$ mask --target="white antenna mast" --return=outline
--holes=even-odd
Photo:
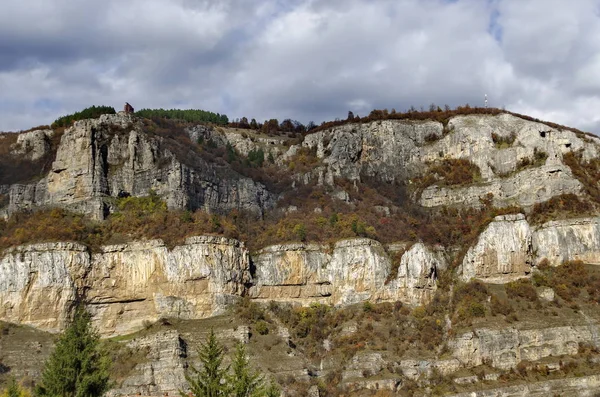
[[[485,108],[488,108],[488,103],[487,94],[485,94]]]

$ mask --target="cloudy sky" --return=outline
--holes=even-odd
[[[12,131],[52,122],[56,117],[93,105],[111,105],[120,110],[126,100],[137,108],[198,108],[223,113],[231,117],[297,119],[303,122],[344,118],[349,109],[362,116],[377,108],[404,110],[412,105],[428,107],[429,103],[482,105],[485,92],[492,105],[600,134],[600,0],[141,0],[2,0],[0,19],[0,131]]]

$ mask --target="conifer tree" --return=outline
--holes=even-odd
[[[7,388],[2,395],[2,397],[21,397],[25,395],[26,393],[21,388],[14,377],[11,377]]]
[[[191,365],[191,375],[186,373],[185,377],[189,384],[193,396],[198,397],[215,397],[228,396],[227,386],[224,382],[227,377],[228,367],[223,367],[224,350],[217,340],[212,328],[206,343],[201,344],[199,351],[199,357],[202,367],[198,369]],[[180,391],[181,397],[187,397],[186,392]]]
[[[230,396],[235,397],[262,397],[264,394],[264,384],[263,379],[259,373],[250,369],[249,360],[246,354],[246,349],[242,343],[238,343],[232,365],[232,373],[229,378]]]
[[[92,328],[90,315],[82,305],[78,305],[75,311],[74,316],[63,333],[59,338],[52,354],[45,363],[41,383],[36,387],[35,395],[41,397],[94,397],[103,395],[110,388],[109,377],[109,361],[107,355],[99,350],[99,336]]]

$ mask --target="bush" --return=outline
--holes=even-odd
[[[587,194],[591,196],[596,203],[600,203],[600,188],[597,181],[600,180],[600,159],[594,158],[587,162],[583,161],[582,154],[570,152],[563,156],[563,160],[570,168],[574,176],[582,183]]]
[[[468,160],[464,159],[445,159],[429,166],[427,173],[422,177],[415,180],[422,188],[435,184],[446,186],[450,186],[468,184],[476,182],[481,178],[480,169],[475,164]]]
[[[269,333],[269,329],[267,321],[261,320],[256,323],[255,328],[256,332],[257,332],[261,335],[266,335]]]
[[[474,280],[467,283],[456,286],[453,296],[453,314],[454,322],[458,324],[469,324],[473,318],[481,317],[485,317],[486,312],[485,303],[489,294],[487,287],[485,284],[477,280]]]
[[[534,275],[534,281],[536,285],[552,287],[557,295],[566,301],[571,301],[579,296],[584,289],[593,290],[597,280],[595,277],[591,277],[583,262],[578,261],[568,261],[557,267],[549,267],[546,262],[538,265],[539,272]]]
[[[490,306],[492,315],[502,315],[507,316],[514,311],[512,307],[509,302],[500,298],[495,295],[491,295]]]
[[[491,136],[496,148],[506,148],[512,146],[516,138],[516,135],[513,131],[510,135],[506,136],[502,136],[492,132]]]
[[[506,292],[509,298],[514,298],[512,299],[521,298],[533,302],[538,302],[538,296],[536,291],[530,280],[526,279],[521,279],[509,283],[505,285]]]
[[[529,216],[530,221],[533,223],[540,224],[546,221],[557,218],[561,215],[579,216],[590,213],[594,210],[594,206],[590,203],[581,199],[576,194],[563,194],[554,197],[544,202],[535,204]]]

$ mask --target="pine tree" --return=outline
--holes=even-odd
[[[7,388],[2,395],[2,397],[20,397],[24,394],[23,391],[17,382],[15,378],[16,377],[11,377]]]
[[[102,395],[110,388],[109,377],[109,361],[107,355],[99,350],[99,336],[92,328],[90,314],[80,304],[76,309],[73,319],[58,340],[53,353],[46,361],[42,376],[41,384],[36,387],[35,395],[40,397],[44,396],[53,397],[93,397]]]
[[[227,386],[224,382],[227,377],[228,367],[224,367],[222,363],[224,356],[224,349],[218,342],[212,328],[206,343],[201,344],[199,351],[199,358],[202,365],[200,369],[190,366],[192,375],[186,373],[185,377],[190,386],[192,395],[196,397],[213,397],[228,396],[227,390]],[[182,397],[188,396],[184,391],[179,391]]]
[[[232,373],[229,378],[230,396],[235,397],[262,397],[264,394],[264,384],[263,379],[259,373],[251,370],[245,348],[243,344],[239,343],[236,348],[235,355],[232,364]]]

